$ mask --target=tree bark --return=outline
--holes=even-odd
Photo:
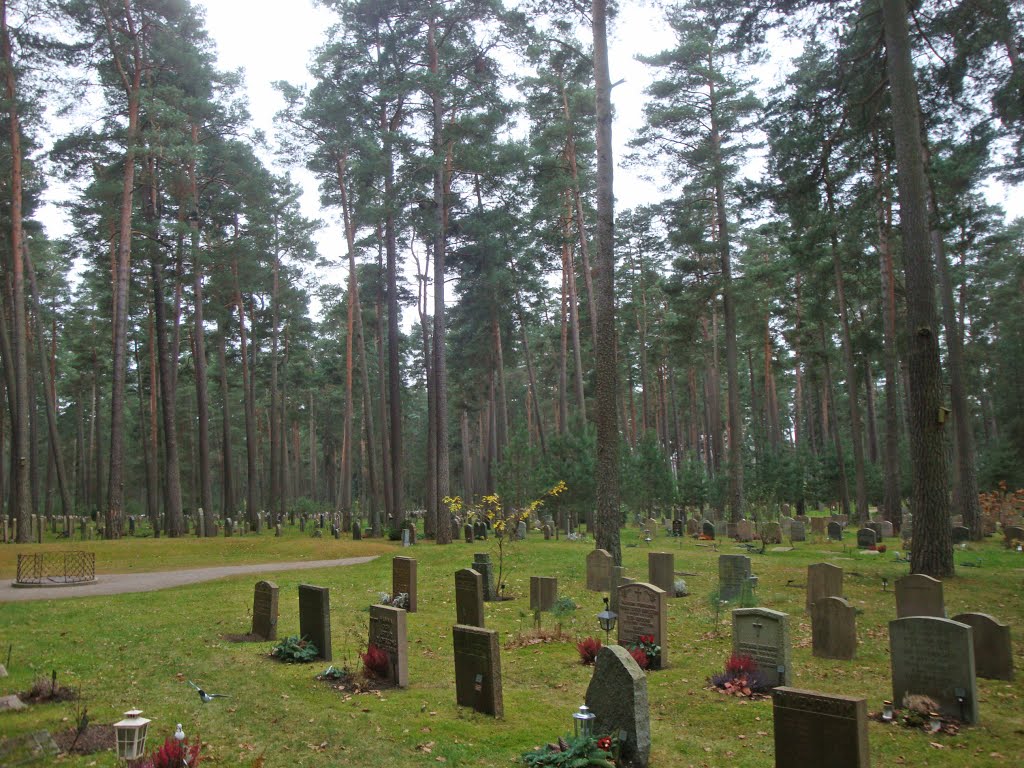
[[[244,399],[247,467],[247,503],[246,516],[251,526],[255,528],[258,509],[258,454],[255,407],[249,372],[249,353],[246,329],[244,304],[239,284],[237,260],[232,263],[235,293],[234,302],[237,308],[239,319],[240,349],[242,365],[242,375]]]

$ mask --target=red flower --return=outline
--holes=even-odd
[[[597,740],[597,744],[598,748],[607,751],[611,751],[612,746],[611,737],[603,737]]]

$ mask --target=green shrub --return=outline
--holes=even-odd
[[[319,650],[313,643],[297,636],[289,636],[280,641],[271,651],[271,656],[287,663],[308,663],[314,661],[319,655]]]

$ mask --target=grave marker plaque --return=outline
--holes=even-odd
[[[408,667],[407,617],[405,609],[373,604],[370,608],[369,633],[369,642],[388,654],[388,668],[384,680],[401,688],[408,687]]]
[[[825,768],[869,768],[870,760],[868,747],[867,706],[866,699],[815,692],[782,686],[772,691],[773,706],[775,761],[775,768],[808,768],[814,766]]]
[[[455,573],[456,620],[458,624],[484,628],[483,583],[482,576],[478,571],[471,569],[463,569]]]
[[[457,704],[497,717],[503,717],[502,679],[501,674],[498,635],[496,631],[471,626],[457,625],[453,627],[454,660],[455,665]]]
[[[942,582],[923,574],[911,574],[897,580],[895,584],[896,612],[898,618],[913,616],[928,616],[944,618],[945,612]]]
[[[610,553],[603,549],[595,549],[586,556],[586,586],[589,591],[607,592],[610,587],[610,570],[613,564],[613,559]]]
[[[620,586],[618,592],[618,643],[624,647],[637,643],[640,636],[653,635],[655,644],[661,646],[661,656],[650,665],[655,669],[668,667],[667,626],[667,595],[665,591],[651,584],[635,583]]]
[[[408,612],[412,613],[417,611],[417,562],[414,558],[402,557],[394,557],[392,561],[392,597],[394,598],[403,593],[408,594]]]
[[[254,587],[253,617],[251,634],[263,640],[277,640],[276,633],[278,619],[279,589],[276,583],[268,581],[260,581]]]
[[[319,658],[328,661],[332,661],[329,592],[328,588],[309,585],[299,585],[299,614],[300,636],[313,643],[319,651]]]
[[[943,618],[924,616],[912,616],[891,621],[889,625],[891,666],[894,704],[900,706],[906,693],[929,696],[938,704],[940,713],[968,723],[976,723],[978,719],[978,702],[972,629],[969,625]]]
[[[792,675],[790,668],[790,644],[788,622],[788,615],[778,611],[760,608],[741,608],[732,610],[732,627],[733,631],[732,646],[733,653],[751,657],[756,662],[760,673],[767,683],[773,687],[784,684]]]

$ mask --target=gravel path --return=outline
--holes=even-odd
[[[213,580],[229,576],[259,573],[313,569],[363,564],[375,560],[376,556],[326,560],[266,563],[213,567],[173,571],[99,575],[94,583],[77,586],[43,587],[13,587],[10,581],[0,582],[0,603],[5,602],[68,598],[152,591]]]

